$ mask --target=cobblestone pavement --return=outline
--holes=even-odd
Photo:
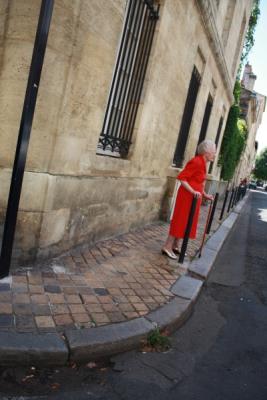
[[[182,266],[171,267],[166,256],[161,255],[161,249],[168,232],[168,224],[161,222],[156,222],[148,226],[130,233],[125,234],[109,240],[104,240],[91,247],[85,245],[77,247],[61,256],[38,265],[13,270],[11,276],[0,283],[0,331],[31,332],[35,333],[50,332],[63,332],[67,329],[80,329],[124,321],[142,316],[169,301],[173,296],[170,291],[171,285],[186,271]],[[197,240],[189,242],[187,251],[189,259],[194,257],[200,245],[208,212],[208,206],[202,206]],[[218,228],[221,203],[219,201],[212,227],[213,232]]]

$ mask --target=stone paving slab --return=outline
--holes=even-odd
[[[168,290],[180,275],[177,269],[168,269],[168,260],[160,254],[160,248],[167,231],[167,224],[157,224],[144,229],[139,233],[125,235],[120,239],[105,241],[91,249],[85,246],[59,258],[53,259],[50,265],[34,266],[27,270],[14,271],[9,283],[0,283],[0,330],[10,331],[43,333],[44,332],[63,332],[67,329],[77,329],[92,328],[106,324],[122,322],[142,316],[168,302],[174,295]],[[107,253],[102,250],[108,245],[111,252]],[[100,261],[100,250],[105,254]]]
[[[139,230],[97,243],[93,246],[87,244],[75,247],[63,255],[39,264],[31,265],[26,268],[17,268],[11,271],[10,277],[0,280],[0,331],[5,335],[17,335],[19,344],[23,336],[32,334],[36,338],[43,338],[48,334],[62,340],[64,334],[73,346],[67,350],[71,352],[73,358],[82,357],[82,351],[75,350],[75,335],[82,338],[85,333],[95,339],[99,328],[116,332],[120,327],[129,323],[137,327],[141,319],[146,318],[147,325],[156,322],[162,327],[170,324],[173,316],[173,325],[179,325],[179,314],[181,320],[187,315],[186,304],[182,305],[177,299],[188,287],[184,284],[193,278],[188,276],[192,267],[192,260],[196,254],[201,243],[209,206],[202,206],[197,239],[189,242],[187,250],[188,256],[182,266],[160,254],[168,232],[168,223],[156,222]],[[219,219],[222,203],[222,198],[218,203],[210,235],[206,236],[208,240],[219,226],[224,227],[226,233],[231,227],[239,214],[233,212],[222,225]],[[198,294],[202,284],[201,280],[194,280],[198,282],[193,289],[191,295],[187,294],[189,301],[188,311]],[[204,246],[202,260],[206,259],[205,254],[214,250]],[[135,345],[139,336],[137,328],[132,334]],[[214,248],[219,235],[210,241]],[[207,263],[211,262],[207,254]],[[216,255],[212,255],[212,263]]]
[[[67,329],[77,329],[92,328],[112,323],[117,323],[141,317],[167,303],[173,298],[170,288],[179,277],[187,273],[189,261],[198,249],[206,220],[208,206],[202,206],[201,212],[198,237],[196,241],[189,241],[188,251],[190,257],[180,266],[161,255],[160,250],[168,233],[168,223],[156,223],[144,228],[113,239],[101,241],[94,246],[84,245],[73,249],[69,252],[46,263],[31,266],[26,270],[22,268],[13,271],[10,277],[0,282],[0,331],[43,333],[48,332],[52,333],[63,332]],[[215,217],[213,225],[217,228],[218,222]]]

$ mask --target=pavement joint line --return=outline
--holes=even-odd
[[[191,315],[195,303],[213,266],[216,257],[226,238],[234,225],[249,197],[248,193],[236,207],[239,208],[233,210],[209,239],[203,248],[202,257],[189,263],[187,273],[179,277],[170,289],[174,297],[167,303],[143,316],[124,322],[114,323],[94,328],[86,328],[79,330],[67,330],[63,333],[30,333],[0,332],[0,364],[9,366],[16,365],[34,365],[47,366],[66,365],[70,360],[80,363],[115,354],[139,347],[142,341],[146,339],[148,334],[157,326],[160,330],[165,329],[171,332],[179,328]],[[205,259],[208,264],[206,270],[199,273],[195,266]],[[10,280],[1,280],[1,283],[10,283]]]

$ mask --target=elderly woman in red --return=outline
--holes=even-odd
[[[193,240],[196,236],[196,232],[202,196],[207,199],[212,200],[213,196],[206,194],[204,188],[206,177],[206,163],[214,160],[216,152],[216,146],[214,142],[210,140],[205,140],[198,145],[197,152],[198,155],[189,161],[177,177],[181,184],[177,194],[175,206],[170,226],[169,235],[161,252],[172,259],[177,259],[176,254],[179,254],[178,244],[179,240],[184,237],[186,227],[192,202],[193,196],[198,198],[196,209],[191,230],[189,237]]]

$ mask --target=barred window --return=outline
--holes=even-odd
[[[201,128],[197,145],[201,143],[204,139],[205,140],[206,135],[209,121],[213,104],[213,99],[209,93],[208,98],[206,104],[205,110],[202,122]]]
[[[181,167],[183,162],[184,154],[187,142],[193,114],[197,96],[199,90],[201,79],[200,75],[196,67],[194,66],[190,82],[187,96],[183,113],[179,134],[175,151],[173,163],[176,167]]]
[[[219,123],[216,136],[215,141],[216,147],[218,150],[218,146],[220,139],[222,126],[223,124],[223,117],[221,117]],[[209,168],[208,173],[212,173],[213,167],[213,162],[211,162],[209,166]]]
[[[123,31],[112,82],[102,130],[99,140],[97,153],[123,158],[127,156],[131,144],[134,127],[147,67],[154,34],[156,22],[158,18],[159,5],[156,5],[154,0],[129,0],[127,6]]]

